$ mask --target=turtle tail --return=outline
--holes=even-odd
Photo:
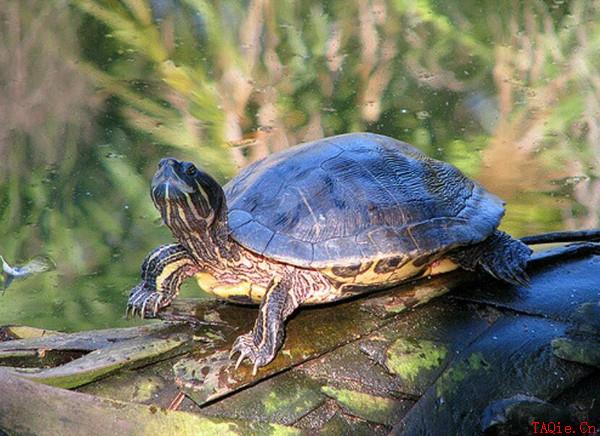
[[[516,285],[527,285],[529,279],[525,270],[528,261],[532,251],[529,247],[522,242],[513,238],[505,232],[499,231],[495,231],[490,237],[479,243],[469,246],[461,248],[450,254],[450,258],[462,268],[471,271],[483,270],[495,278],[508,283]]]

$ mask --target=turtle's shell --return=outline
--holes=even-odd
[[[482,241],[495,231],[504,212],[503,202],[449,164],[429,158],[410,145],[385,136],[365,133],[352,133],[306,143],[272,155],[247,167],[224,187],[229,209],[229,225],[234,239],[249,250],[276,260],[307,268],[325,268],[355,265],[374,260],[399,257],[412,259],[425,258],[457,247]]]

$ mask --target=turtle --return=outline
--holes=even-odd
[[[457,269],[483,273],[510,284],[523,285],[527,283],[526,267],[531,251],[527,245],[498,229],[504,210],[504,202],[450,164],[431,158],[407,143],[375,133],[349,133],[304,143],[273,154],[248,166],[222,187],[212,176],[192,163],[169,157],[161,160],[151,183],[151,198],[177,242],[159,246],[146,257],[141,268],[141,282],[131,290],[126,311],[146,317],[154,317],[176,297],[183,281],[193,276],[203,290],[221,299],[244,304],[260,304],[253,330],[238,337],[232,346],[230,359],[238,355],[235,369],[247,358],[253,366],[253,373],[273,360],[284,341],[286,320],[299,306],[327,303],[394,286],[400,283]]]

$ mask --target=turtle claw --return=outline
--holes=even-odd
[[[252,332],[239,336],[235,341],[230,352],[229,356],[231,360],[238,352],[239,355],[235,364],[235,369],[237,370],[242,362],[247,358],[253,365],[252,375],[256,377],[259,368],[269,363],[274,357],[274,353],[272,353],[265,347],[262,348],[256,345],[253,338]]]
[[[251,333],[239,336],[235,341],[232,347],[230,354],[230,359],[234,357],[238,352],[239,355],[235,365],[235,369],[237,370],[242,362],[247,358],[253,363],[257,362],[256,361],[257,353],[258,349],[254,343]]]
[[[160,303],[162,302],[163,298],[163,297],[160,293],[155,300],[155,301],[153,309],[153,315],[155,318],[157,314],[160,307]]]
[[[142,283],[131,290],[126,309],[126,317],[135,317],[136,313],[143,319],[150,317],[155,317],[160,309],[170,303],[170,299],[165,297],[165,295],[148,288]]]
[[[237,370],[242,362],[246,356],[245,354],[241,353],[240,354],[237,360],[235,365],[235,369]]]
[[[128,319],[135,317],[135,310],[136,312],[135,306],[128,302],[125,313],[125,318]]]
[[[140,311],[140,315],[141,319],[144,319],[145,317],[146,306],[148,301],[150,297],[144,299],[142,305],[142,307]]]
[[[240,354],[235,364],[235,370],[237,370],[245,358],[248,357],[251,359],[249,354],[241,353]],[[259,366],[258,361],[256,361],[253,366],[252,375],[252,376],[256,376]]]

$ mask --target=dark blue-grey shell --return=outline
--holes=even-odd
[[[365,133],[354,133],[327,138],[297,146],[270,156],[247,167],[224,187],[229,209],[229,223],[233,238],[244,247],[269,258],[303,267],[315,268],[354,265],[377,259],[400,256],[407,259],[426,258],[462,246],[482,241],[494,232],[504,212],[503,202],[449,164],[429,158],[410,145],[385,136]]]

